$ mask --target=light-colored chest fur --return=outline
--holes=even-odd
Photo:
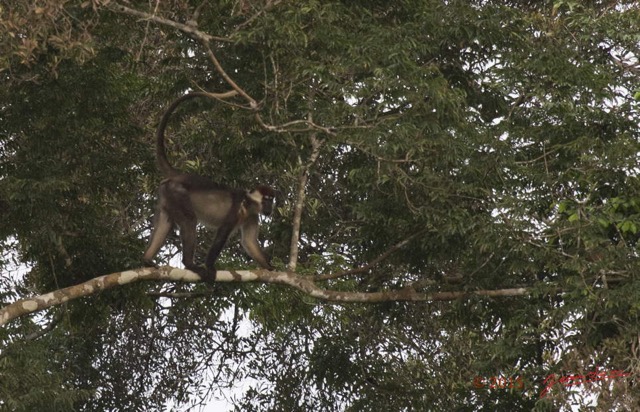
[[[198,220],[200,222],[210,229],[216,229],[222,225],[228,217],[228,213],[232,206],[232,199],[224,193],[212,192],[191,193],[190,196],[195,213]]]

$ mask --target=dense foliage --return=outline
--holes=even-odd
[[[525,289],[517,296],[414,303],[328,305],[287,289],[264,285],[139,284],[85,298],[12,323],[0,330],[0,405],[8,410],[182,410],[220,396],[232,396],[237,411],[558,410],[574,402],[600,410],[627,410],[640,401],[640,284],[637,241],[640,236],[640,112],[640,10],[636,1],[345,1],[287,0],[57,1],[0,1],[0,177],[1,304],[140,265],[159,177],[153,161],[154,128],[163,109],[186,90],[228,91],[235,87],[245,93],[225,102],[197,101],[180,106],[169,127],[171,160],[182,169],[210,176],[222,183],[247,188],[263,181],[281,192],[277,215],[267,221],[260,235],[279,270],[289,264],[297,203],[304,203],[295,272],[322,277],[322,285],[333,290],[371,292],[412,288],[424,292]],[[541,398],[545,377],[584,374],[596,370],[630,374],[592,383],[556,384]],[[233,241],[221,258],[220,267],[244,268],[253,266]],[[179,252],[177,236],[171,238],[165,260]],[[523,385],[494,385],[497,376]],[[202,230],[200,244],[209,245],[212,234]],[[366,271],[345,272],[374,262]]]

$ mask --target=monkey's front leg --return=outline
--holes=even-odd
[[[201,278],[203,282],[214,283],[216,278],[216,271],[214,267],[210,270],[201,266],[193,264],[188,264],[190,265],[185,264],[185,268],[191,271],[196,273]]]
[[[197,223],[195,219],[184,223],[180,228],[180,233],[183,245],[183,264],[185,268],[199,275],[203,282],[214,282],[216,273],[214,268],[212,271],[194,263],[195,251],[197,238],[196,227]]]
[[[216,276],[216,271],[214,267],[210,268],[206,268],[202,266],[198,265],[193,262],[193,258],[194,254],[188,252],[192,252],[188,246],[183,249],[183,263],[185,268],[199,275],[203,282],[207,282],[211,283],[215,282]]]
[[[201,275],[204,281],[213,282],[215,281],[217,272],[215,267],[215,263],[218,257],[225,245],[229,236],[230,236],[233,231],[233,225],[224,225],[218,228],[214,241],[207,255],[206,262],[205,276]]]

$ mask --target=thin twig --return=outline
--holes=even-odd
[[[324,141],[317,138],[316,134],[311,134],[310,139],[312,150],[309,159],[302,169],[298,181],[298,190],[296,198],[296,202],[294,208],[294,213],[292,225],[292,236],[290,246],[290,257],[288,266],[288,270],[295,271],[297,264],[299,248],[298,246],[300,235],[300,231],[301,221],[304,203],[306,197],[305,192],[308,180],[309,172],[318,159],[322,145]]]
[[[379,256],[370,262],[358,268],[348,270],[340,272],[321,275],[315,277],[314,280],[322,281],[334,279],[349,275],[362,273],[369,270],[387,258],[393,253],[405,246],[412,240],[418,236],[423,234],[427,231],[426,229],[418,232],[395,244]]]
[[[235,32],[239,32],[241,30],[245,27],[249,25],[261,15],[266,11],[267,11],[271,8],[277,5],[282,1],[278,0],[272,1],[271,0],[266,2],[268,3],[256,13],[244,22],[240,24],[236,27]]]
[[[235,90],[248,102],[249,106],[252,110],[258,110],[258,102],[254,99],[237,84],[226,72],[222,66],[213,52],[209,43],[212,37],[207,35],[207,37],[197,37],[201,42],[205,49],[207,55],[209,59],[223,79]],[[198,31],[198,33],[204,33]]]
[[[315,131],[321,131],[326,134],[332,136],[336,136],[335,128],[321,126],[308,119],[291,121],[277,126],[271,125],[266,123],[257,112],[255,116],[257,122],[266,130],[273,132],[280,133],[297,133]],[[309,127],[302,129],[289,129],[290,126],[301,125],[306,125]]]
[[[115,12],[129,15],[141,18],[143,20],[150,21],[172,27],[176,29],[191,35],[196,38],[206,40],[207,42],[212,41],[217,41],[230,42],[230,39],[223,37],[213,36],[199,30],[195,26],[187,24],[180,23],[151,14],[130,8],[121,4],[113,2],[106,6],[107,8]]]
[[[299,133],[315,131],[321,131],[328,135],[334,136],[335,132],[333,128],[326,127],[318,125],[309,120],[297,120],[278,126],[267,124],[257,112],[259,108],[258,101],[250,95],[234,81],[224,69],[211,48],[211,41],[231,42],[230,38],[225,37],[213,36],[198,29],[196,24],[191,19],[185,24],[160,17],[156,15],[136,10],[115,2],[106,6],[112,11],[140,18],[144,20],[153,22],[171,27],[181,31],[189,35],[199,42],[203,47],[208,58],[220,76],[247,102],[248,107],[242,107],[256,112],[256,120],[262,128],[268,131],[282,133]],[[289,127],[302,124],[309,126],[303,129],[292,129]],[[197,18],[198,8],[194,14],[194,18]]]

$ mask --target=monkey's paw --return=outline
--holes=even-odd
[[[216,278],[216,271],[215,269],[209,270],[201,266],[195,266],[191,267],[187,267],[185,268],[197,274],[201,278],[203,282],[210,283],[214,283]]]

